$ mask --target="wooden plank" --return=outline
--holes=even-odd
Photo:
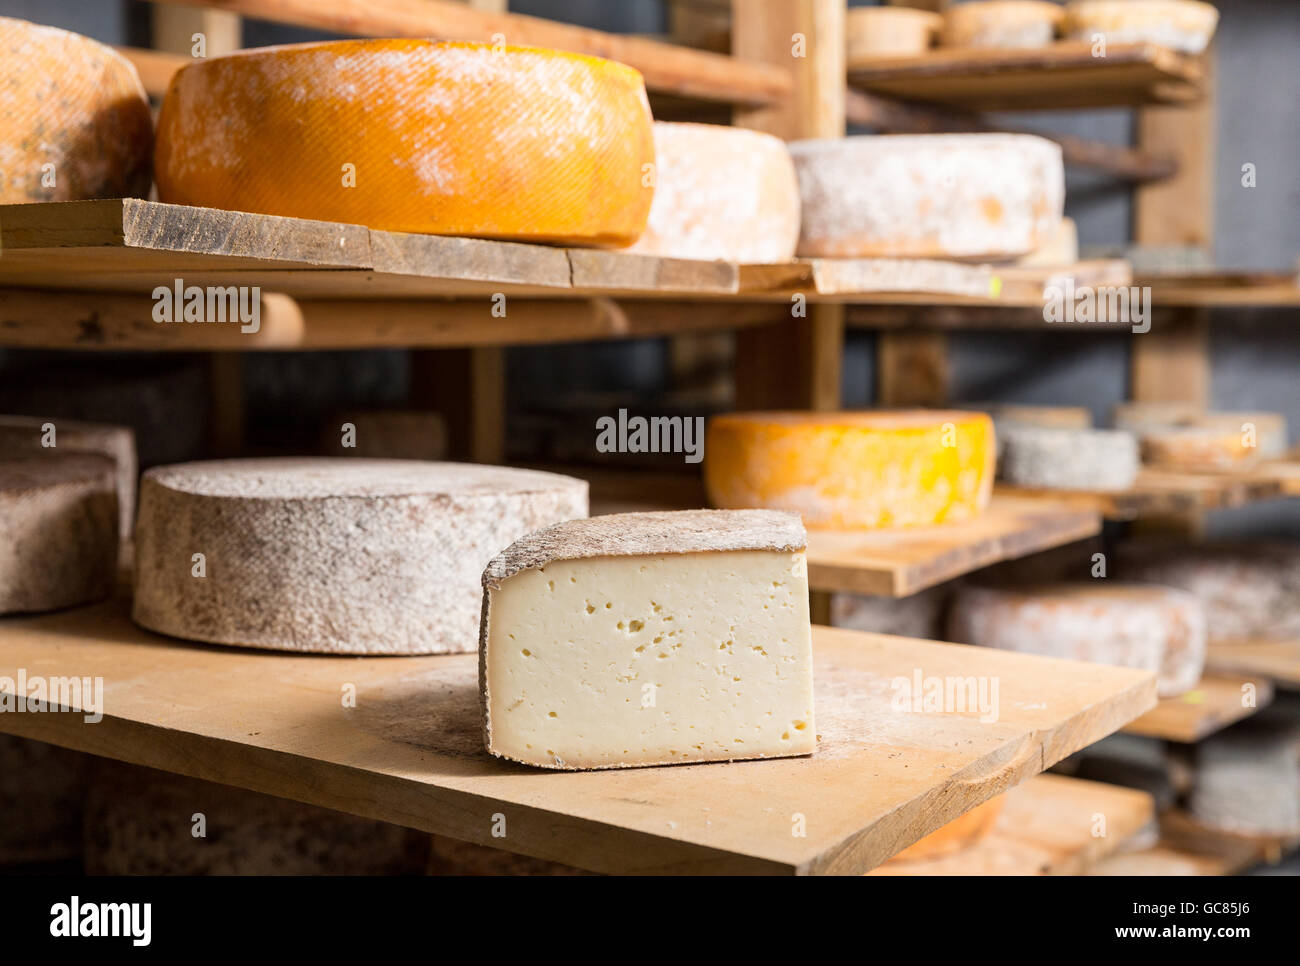
[[[104,677],[104,719],[92,725],[73,713],[0,714],[0,730],[78,750],[249,789],[602,872],[842,874],[862,873],[930,831],[1118,728],[1154,704],[1154,676],[1148,672],[817,627],[814,632],[819,750],[807,758],[578,773],[546,772],[493,759],[482,750],[475,655],[345,659],[190,645],[144,632],[129,622],[127,600],[42,616],[0,621],[0,687],[16,693],[19,667],[28,681],[66,676]],[[980,713],[910,714],[896,711],[890,682],[919,668],[932,676],[987,676],[999,681],[998,721],[980,721]],[[508,837],[491,836],[496,814],[506,817]],[[356,707],[342,706],[346,686],[355,686]]]
[[[1195,742],[1257,712],[1271,703],[1274,692],[1272,681],[1265,677],[1206,673],[1195,687],[1181,695],[1160,700],[1156,707],[1129,724],[1124,730],[1129,733],[1171,741],[1190,743]],[[1243,690],[1248,684],[1253,688],[1253,704],[1244,703]]]
[[[1250,855],[1254,864],[1261,863],[1276,864],[1284,855],[1300,846],[1300,835],[1257,834],[1230,832],[1204,825],[1190,814],[1180,809],[1173,809],[1160,814],[1161,840],[1187,851],[1225,856]]]
[[[1115,854],[1103,859],[1084,874],[1095,876],[1149,877],[1154,876],[1231,876],[1244,871],[1258,862],[1257,851],[1248,845],[1212,852],[1202,852],[1168,843],[1161,842],[1152,848]]]
[[[920,55],[889,58],[860,58],[847,64],[850,85],[876,95],[979,111],[1131,106],[1154,103],[1189,103],[1203,95],[1203,71],[1195,59],[1151,44],[1109,44],[1105,57],[1093,57],[1092,45],[1086,42],[1058,42],[1048,47],[1031,49],[991,49],[937,48]]]
[[[1217,673],[1257,676],[1270,679],[1279,686],[1293,690],[1300,689],[1300,639],[1261,639],[1224,641],[1211,643],[1207,657],[1207,668]]]
[[[388,37],[405,36],[493,43],[498,35],[506,44],[545,47],[574,51],[625,63],[639,70],[650,89],[671,94],[741,104],[769,104],[782,100],[791,90],[790,76],[777,65],[751,63],[722,55],[692,50],[631,35],[619,35],[523,15],[483,11],[446,0],[333,0],[329,4],[311,0],[158,0],[163,3],[197,6],[235,12],[254,18],[323,30],[348,36]]]
[[[176,71],[189,64],[193,58],[186,55],[157,50],[129,47],[117,47],[116,49],[131,62],[139,74],[146,93],[152,98],[160,100],[165,94]]]
[[[1005,806],[988,835],[965,849],[949,855],[921,861],[890,860],[869,874],[892,876],[1082,875],[1154,820],[1154,801],[1147,792],[1053,774],[1038,775],[1007,793]]]
[[[1134,284],[1150,287],[1154,304],[1172,307],[1291,307],[1300,305],[1300,286],[1295,275],[1282,273],[1199,272],[1186,274],[1143,274]]]
[[[597,290],[611,294],[718,295],[736,293],[739,289],[739,273],[736,264],[719,261],[692,260],[593,250],[569,249],[567,253],[572,287],[579,289]]]

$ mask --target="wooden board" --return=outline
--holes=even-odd
[[[1181,695],[1160,700],[1157,706],[1129,724],[1124,730],[1128,733],[1178,742],[1195,742],[1261,710],[1273,700],[1273,684],[1268,678],[1218,673],[1206,673],[1196,687]],[[1243,706],[1243,686],[1254,685],[1254,706]]]
[[[1161,841],[1190,852],[1240,858],[1247,864],[1267,863],[1275,864],[1285,855],[1300,846],[1300,835],[1253,834],[1230,832],[1204,825],[1190,814],[1180,809],[1172,809],[1160,815]]]
[[[1285,495],[1279,482],[1264,475],[1235,473],[1193,473],[1144,467],[1139,473],[1136,483],[1128,490],[1110,492],[1037,489],[999,485],[994,492],[1010,496],[1049,499],[1059,504],[1094,509],[1111,520],[1133,520],[1144,517],[1242,506],[1258,501],[1278,498]]]
[[[936,49],[921,55],[890,58],[861,58],[848,62],[849,85],[874,94],[977,111],[1130,106],[1153,103],[1188,103],[1196,100],[1202,92],[1202,71],[1196,59],[1149,44],[1110,44],[1104,57],[1094,57],[1091,44],[1084,42],[1060,42],[1041,49]]]
[[[1053,774],[1042,774],[1007,792],[1005,805],[989,834],[969,847],[949,855],[921,861],[891,860],[869,873],[873,875],[902,876],[1084,875],[1094,864],[1120,847],[1125,841],[1154,820],[1154,801],[1147,792]]]
[[[103,676],[105,716],[91,725],[79,713],[8,713],[0,715],[0,730],[86,752],[236,786],[602,872],[817,874],[864,872],[947,821],[1123,726],[1155,703],[1154,676],[1148,672],[818,627],[814,633],[819,748],[806,758],[575,773],[542,771],[493,759],[482,750],[475,655],[399,658],[316,657],[186,644],[141,631],[129,621],[125,599],[39,617],[0,620],[0,687],[16,691],[16,677]],[[987,677],[999,682],[998,720],[981,722],[979,712],[922,714],[895,710],[891,682],[918,669],[932,676]],[[507,837],[491,836],[495,815],[505,816]],[[347,687],[355,687],[356,707],[343,707]]]
[[[1300,689],[1300,639],[1268,640],[1264,639],[1214,643],[1210,645],[1207,658],[1207,668],[1217,673],[1251,675],[1271,679],[1275,684],[1291,690]]]
[[[1246,845],[1217,852],[1199,851],[1162,841],[1152,848],[1114,854],[1103,859],[1084,874],[1095,876],[1112,876],[1135,877],[1160,876],[1180,877],[1195,876],[1232,876],[1259,863],[1256,850]]]
[[[1183,274],[1143,274],[1134,283],[1151,289],[1153,303],[1162,306],[1199,307],[1288,307],[1300,305],[1300,283],[1294,274],[1207,271]]]

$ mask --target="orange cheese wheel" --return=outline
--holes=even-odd
[[[1005,796],[998,796],[979,805],[919,840],[895,855],[890,861],[902,863],[924,861],[939,858],[967,848],[984,838],[991,831],[1005,804]]]
[[[980,513],[988,505],[994,473],[995,438],[992,420],[984,413],[916,410],[900,411],[734,413],[713,418],[706,435],[705,476],[710,501],[722,508],[769,508],[800,513],[807,528],[880,528],[931,524],[968,519]]]
[[[597,58],[551,50],[405,39],[330,42],[258,49],[192,64],[175,75],[160,113],[155,164],[159,198],[167,202],[360,224],[379,229],[557,243],[626,246],[645,228],[654,188],[642,181],[654,158],[651,118],[641,75],[630,67]]]
[[[0,19],[0,203],[45,202],[148,195],[151,178],[152,121],[148,101],[135,68],[113,49],[80,35],[11,18]]]

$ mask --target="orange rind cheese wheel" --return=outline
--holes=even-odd
[[[0,19],[0,204],[147,196],[151,180],[152,119],[146,96],[134,66],[111,48],[78,34],[10,18]]]
[[[190,65],[175,75],[160,112],[155,167],[161,201],[365,225],[377,229],[583,245],[627,246],[644,230],[653,194],[654,147],[650,113],[641,75],[631,67],[594,57],[550,50],[408,39],[329,42],[257,49]]]
[[[996,451],[993,421],[984,413],[933,410],[894,411],[734,413],[713,418],[706,437],[705,476],[709,499],[720,508],[767,508],[801,513],[806,527],[828,529],[870,529],[933,524],[970,519],[984,510],[990,499]]]

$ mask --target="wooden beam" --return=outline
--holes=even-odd
[[[784,99],[792,87],[788,72],[778,65],[740,62],[726,56],[684,48],[629,35],[618,35],[523,15],[482,11],[447,0],[333,0],[329,4],[313,0],[158,0],[162,3],[207,7],[271,21],[309,27],[350,36],[388,37],[399,36],[490,42],[495,34],[502,36],[507,44],[547,47],[579,52],[625,63],[641,72],[648,87],[659,92],[746,105],[774,104]]]
[[[946,337],[943,333],[935,331],[904,330],[879,332],[876,347],[876,379],[878,404],[888,407],[937,407],[947,402],[949,373]]]

